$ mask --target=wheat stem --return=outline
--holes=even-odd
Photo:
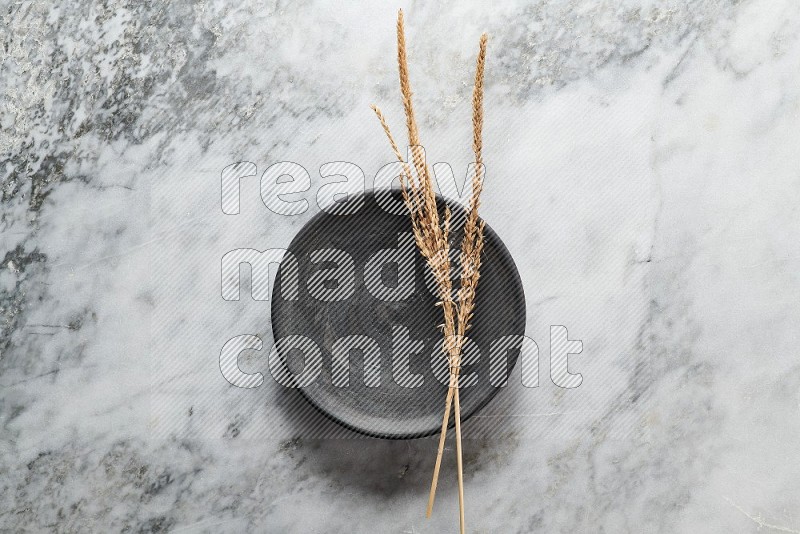
[[[465,534],[464,494],[463,489],[463,472],[462,457],[461,422],[460,405],[458,384],[456,378],[456,386],[454,392],[455,420],[457,461],[458,488],[459,510],[459,514],[460,534]]]
[[[453,388],[449,388],[446,399],[441,432],[440,434],[438,447],[440,451],[443,450],[450,413],[453,396]],[[441,464],[442,456],[441,454],[437,454],[434,470],[433,480],[432,481],[426,513],[426,517],[430,517],[432,512]]]

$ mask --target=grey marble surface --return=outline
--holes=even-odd
[[[323,162],[354,161],[370,179],[392,156],[368,105],[380,103],[399,135],[403,118],[396,81],[393,6],[299,2],[6,2],[0,3],[0,177],[0,532],[455,532],[457,511],[452,450],[447,454],[434,518],[423,517],[436,443],[432,440],[311,439],[298,434],[294,421],[274,409],[275,391],[234,389],[221,376],[218,361],[221,344],[238,334],[259,333],[269,345],[268,303],[220,299],[219,259],[234,247],[283,247],[315,212]],[[547,354],[549,324],[565,324],[585,348],[569,365],[585,379],[580,388],[564,391],[549,382],[544,360],[541,386],[507,400],[497,435],[476,434],[465,442],[467,525],[471,532],[800,532],[800,361],[797,350],[800,309],[800,4],[793,0],[621,1],[406,5],[411,68],[424,143],[432,160],[450,163],[459,181],[470,160],[469,104],[475,48],[481,30],[490,33],[484,141],[487,177],[483,214],[516,257],[528,301],[528,333]],[[221,169],[243,159],[257,164],[259,174],[275,161],[298,161],[312,174],[308,213],[278,218],[261,204],[256,180],[242,182],[241,214],[227,218],[219,209]],[[258,354],[241,363],[252,372],[265,367]]]

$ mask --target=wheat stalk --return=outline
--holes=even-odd
[[[461,284],[458,295],[458,307],[456,337],[458,345],[457,350],[456,369],[460,362],[461,346],[473,315],[475,294],[478,282],[483,242],[484,221],[479,221],[478,212],[483,184],[484,173],[482,157],[483,97],[483,84],[487,38],[485,32],[480,39],[472,101],[473,145],[476,166],[472,181],[472,192],[470,200],[470,207],[465,224],[460,257],[462,267]],[[460,404],[458,387],[451,387],[448,391],[433,478],[430,491],[426,516],[430,517],[433,507],[444,445],[446,430],[450,415],[451,400],[454,400],[457,426],[460,419]],[[459,447],[460,433],[456,428],[457,450]],[[463,472],[459,466],[459,473]]]
[[[398,63],[400,85],[413,164],[416,172],[416,180],[394,140],[385,117],[377,106],[372,106],[398,160],[403,164],[404,172],[400,180],[403,199],[410,215],[415,242],[430,268],[438,287],[440,300],[436,303],[443,309],[443,349],[448,359],[450,378],[438,448],[426,515],[431,516],[451,408],[455,411],[455,421],[460,519],[460,533],[465,532],[460,402],[458,382],[463,341],[473,315],[483,244],[484,223],[477,218],[484,177],[482,158],[483,93],[483,83],[487,36],[481,35],[472,102],[473,148],[476,160],[469,211],[466,219],[460,254],[462,270],[457,304],[452,297],[452,282],[450,277],[449,238],[451,212],[446,205],[444,220],[440,223],[433,184],[419,139],[418,127],[414,113],[409,79],[405,41],[403,11],[399,10],[397,25]]]

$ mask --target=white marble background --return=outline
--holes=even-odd
[[[398,134],[403,128],[394,57],[395,5],[263,2],[38,2],[5,0],[0,6],[0,175],[3,181],[0,222],[0,527],[2,532],[443,532],[457,529],[453,460],[448,456],[433,519],[423,517],[435,441],[305,440],[273,406],[274,392],[232,389],[220,376],[217,360],[223,341],[241,333],[261,333],[269,344],[268,305],[259,301],[223,302],[219,296],[219,257],[235,247],[284,247],[314,211],[320,164],[341,159],[357,163],[370,179],[392,156],[368,105],[380,103]],[[449,162],[460,180],[470,159],[469,101],[476,43],[481,30],[490,33],[484,142],[488,174],[483,215],[507,243],[523,276],[528,304],[528,331],[546,354],[549,324],[565,324],[585,348],[569,365],[585,377],[580,389],[563,391],[549,383],[544,360],[542,387],[504,402],[513,407],[499,437],[467,440],[465,472],[469,532],[800,532],[800,360],[796,351],[800,313],[800,4],[793,0],[577,2],[406,4],[410,60],[423,139],[432,160]],[[260,173],[274,161],[294,160],[311,171],[310,212],[292,219],[268,213],[259,200],[257,180],[243,182],[241,215],[227,219],[219,210],[219,173],[226,164],[253,160]],[[254,356],[246,365],[263,370],[265,361]]]

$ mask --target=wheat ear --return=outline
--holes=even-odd
[[[483,85],[486,49],[488,38],[485,32],[480,39],[472,101],[473,147],[476,166],[472,181],[472,193],[470,199],[470,209],[466,220],[460,258],[462,266],[461,281],[458,297],[458,319],[456,333],[457,343],[463,343],[463,337],[468,329],[473,314],[475,291],[477,287],[483,242],[484,223],[477,218],[484,177],[482,155],[483,102]],[[457,425],[460,425],[460,405],[457,388],[450,387],[445,404],[445,410],[426,515],[430,517],[434,502],[445,439],[452,404],[455,397]],[[457,352],[459,360],[455,362],[456,369],[460,366],[460,344]],[[459,448],[460,434],[457,429],[457,449]]]

